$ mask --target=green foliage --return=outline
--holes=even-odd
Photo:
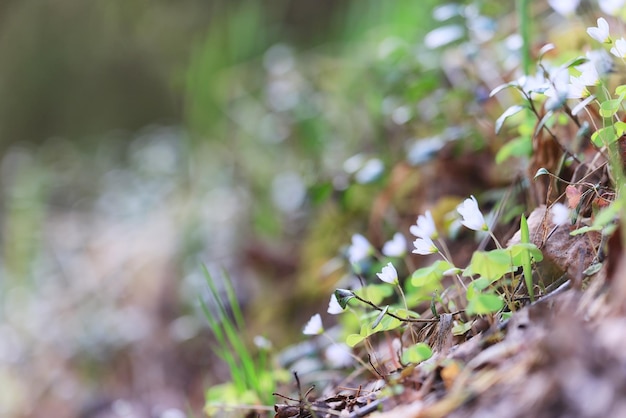
[[[427,344],[423,343],[418,343],[414,345],[403,351],[401,359],[404,364],[411,363],[419,363],[430,358],[433,354],[431,348]]]
[[[209,305],[200,299],[202,308],[211,330],[217,342],[215,352],[229,367],[231,375],[231,381],[225,384],[213,386],[207,390],[205,411],[211,416],[212,411],[223,409],[231,405],[249,404],[253,405],[270,404],[273,399],[271,394],[275,391],[277,382],[284,374],[269,361],[268,353],[266,348],[260,348],[256,355],[251,352],[245,340],[245,325],[242,311],[231,282],[225,274],[222,281],[226,296],[225,301],[219,291],[215,280],[204,266],[204,275],[213,303]]]

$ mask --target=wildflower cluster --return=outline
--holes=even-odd
[[[493,283],[507,273],[512,273],[521,263],[520,253],[528,255],[528,259],[540,260],[541,254],[531,243],[527,247],[493,250],[489,252],[476,252],[469,266],[464,269],[455,266],[448,249],[431,211],[426,211],[423,215],[419,215],[414,225],[410,226],[409,231],[415,238],[412,253],[422,255],[438,254],[441,259],[430,266],[416,270],[411,276],[402,281],[393,261],[406,253],[406,241],[402,233],[396,233],[393,239],[384,244],[381,256],[364,236],[355,233],[346,255],[356,272],[360,270],[358,265],[374,258],[384,262],[376,274],[382,285],[371,284],[356,290],[339,289],[331,295],[326,313],[337,315],[347,311],[356,313],[362,326],[358,334],[349,334],[346,343],[352,347],[376,332],[393,330],[405,323],[421,320],[421,315],[409,309],[421,301],[429,299],[443,301],[437,295],[443,287],[442,280],[445,276],[455,276],[457,280],[457,291],[465,296],[467,305],[465,311],[470,314],[491,314],[501,309],[504,303],[502,297],[485,289],[484,284],[479,284],[477,277]],[[500,248],[474,196],[470,196],[459,204],[456,209],[459,224],[475,231],[488,234]],[[319,335],[325,332],[320,313],[316,313],[308,322],[302,332],[307,335]],[[396,290],[402,302],[400,306],[393,305],[379,306],[379,302],[393,293],[388,293],[385,286]],[[379,312],[375,318],[366,313],[360,316],[351,300],[363,303]],[[447,310],[455,304],[451,303],[442,309]],[[459,322],[460,330],[465,329],[463,324]]]

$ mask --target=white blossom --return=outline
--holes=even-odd
[[[367,239],[363,235],[359,234],[354,234],[351,239],[352,243],[348,250],[348,258],[351,264],[354,264],[368,257],[372,254],[374,249]]]
[[[410,230],[411,234],[419,238],[425,238],[436,239],[438,236],[438,234],[434,220],[430,211],[426,211],[424,215],[420,215],[416,221],[416,225],[411,225]]]
[[[339,303],[335,294],[333,293],[331,296],[328,307],[327,311],[329,314],[336,315],[344,312],[344,310]]]
[[[416,239],[413,243],[414,247],[413,253],[422,255],[426,255],[436,253],[439,251],[432,240],[427,237],[425,238],[420,238]]]
[[[354,362],[354,358],[351,354],[351,348],[347,344],[339,343],[334,343],[327,347],[324,353],[326,359],[333,368],[338,368],[347,367],[351,366]]]
[[[601,10],[605,13],[609,15],[616,16],[621,11],[625,4],[625,0],[598,0],[598,4]]]
[[[597,19],[597,27],[591,27],[587,28],[587,32],[591,37],[599,42],[604,43],[611,43],[609,28],[608,22],[602,17]]]
[[[617,40],[616,40],[613,47],[610,50],[611,54],[612,54],[617,57],[622,59],[626,58],[626,39],[622,38],[621,38]]]
[[[381,273],[377,273],[377,275],[381,281],[391,284],[397,285],[399,281],[398,280],[398,275],[396,270],[392,263],[389,262],[386,266],[383,267]]]
[[[308,335],[316,335],[323,334],[324,330],[321,317],[319,313],[312,316],[303,329],[303,334]]]
[[[401,257],[405,255],[407,250],[407,246],[406,239],[400,232],[394,234],[392,240],[388,241],[383,245],[382,252],[385,256],[392,257]]]
[[[489,230],[483,215],[480,210],[477,202],[474,196],[469,197],[464,202],[457,206],[457,211],[462,217],[461,224],[470,229],[477,231],[484,231]]]
[[[559,226],[568,223],[570,220],[570,212],[569,208],[565,205],[561,203],[555,203],[550,209],[550,211],[554,224]]]
[[[548,0],[549,5],[551,6],[554,11],[563,16],[567,17],[573,15],[581,0]]]

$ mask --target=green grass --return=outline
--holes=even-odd
[[[228,275],[222,274],[225,297],[220,294],[216,281],[207,269],[203,267],[204,276],[211,295],[213,310],[204,300],[200,300],[205,317],[216,340],[215,352],[229,367],[231,381],[225,384],[214,386],[207,391],[207,412],[232,406],[253,405],[273,405],[273,393],[276,388],[275,372],[273,366],[269,360],[268,351],[261,348],[255,355],[244,338],[247,334],[243,314],[232,283]]]

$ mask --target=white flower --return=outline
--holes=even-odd
[[[253,338],[253,342],[256,347],[263,350],[268,350],[272,349],[272,345],[271,341],[264,337],[259,335],[258,335]]]
[[[339,303],[337,299],[335,294],[333,293],[331,296],[328,307],[327,311],[329,314],[336,315],[344,312],[344,310]]]
[[[621,38],[617,40],[616,40],[614,45],[610,50],[611,54],[612,54],[617,57],[622,59],[626,58],[626,39],[622,38]]]
[[[386,266],[383,267],[381,273],[377,273],[377,275],[381,281],[391,284],[397,285],[399,283],[397,271],[390,261]]]
[[[608,22],[602,17],[597,19],[597,27],[591,27],[587,28],[587,33],[594,39],[602,43],[611,43]]]
[[[610,15],[615,16],[620,12],[624,5],[625,1],[623,0],[598,0],[598,4],[601,10],[605,13]]]
[[[337,368],[348,367],[354,363],[354,359],[351,354],[351,348],[347,344],[339,343],[334,343],[327,347],[324,353],[326,359],[333,368]]]
[[[371,255],[373,252],[373,247],[369,242],[363,235],[359,234],[354,234],[351,239],[352,243],[348,250],[348,258],[351,264],[355,264]]]
[[[584,83],[577,78],[569,75],[567,69],[559,69],[552,74],[551,75],[551,85],[543,94],[557,102],[561,102],[567,99],[578,99],[584,97]],[[546,102],[546,107],[550,107],[549,102]]]
[[[558,226],[566,224],[570,221],[570,212],[569,208],[565,205],[561,203],[556,203],[550,208],[550,212],[552,216],[552,221]]]
[[[559,14],[563,16],[570,16],[574,13],[576,9],[579,4],[580,0],[548,0],[549,5]]]
[[[392,257],[401,257],[405,255],[407,250],[407,246],[405,237],[400,233],[395,233],[392,240],[388,241],[383,245],[382,252],[385,256]]]
[[[415,249],[411,252],[416,254],[425,255],[436,253],[439,251],[432,240],[427,237],[425,238],[420,238],[416,239],[413,243]]]
[[[533,93],[542,93],[549,88],[549,84],[545,77],[541,72],[534,75],[527,76],[523,76],[517,80],[518,84],[525,93],[530,96]]]
[[[484,218],[478,206],[478,204],[474,196],[472,196],[464,201],[464,202],[457,206],[457,211],[462,217],[461,223],[466,227],[473,230],[478,231],[487,231],[488,227]]]
[[[420,215],[416,221],[416,225],[411,225],[410,230],[411,234],[419,238],[425,238],[436,239],[438,236],[438,234],[434,220],[430,211],[426,211],[424,215]]]
[[[570,76],[570,82],[567,87],[567,98],[584,98],[589,96],[590,94],[586,87],[588,85],[592,85],[594,84],[589,84],[581,77]]]
[[[590,60],[578,66],[577,68],[581,73],[578,79],[586,86],[592,86],[597,84],[600,78],[598,70],[594,62],[590,58]]]
[[[596,50],[587,51],[586,56],[589,60],[589,63],[594,66],[599,76],[603,76],[613,72],[614,62],[611,56],[603,49],[598,49]],[[582,64],[583,69],[587,63]],[[582,66],[578,66],[579,71]]]
[[[303,334],[308,335],[316,335],[323,334],[324,330],[321,317],[319,313],[313,315],[303,329]]]

